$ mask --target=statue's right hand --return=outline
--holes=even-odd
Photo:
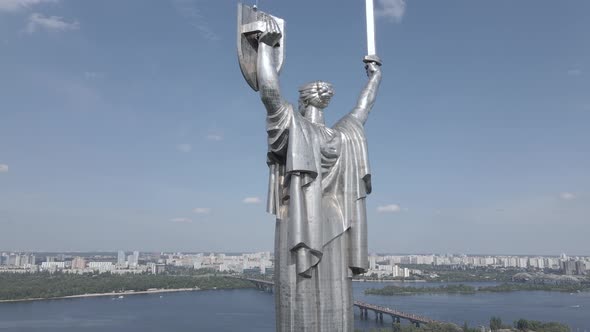
[[[263,43],[273,47],[278,45],[282,36],[280,29],[277,22],[269,15],[265,14],[263,18],[265,25],[265,31],[261,33],[258,39],[259,43]]]

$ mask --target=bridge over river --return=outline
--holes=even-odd
[[[384,316],[391,316],[393,323],[400,323],[402,319],[406,320],[417,326],[421,324],[438,323],[449,324],[449,323],[432,319],[427,317],[404,312],[394,309],[373,304],[371,304],[359,301],[354,301],[354,306],[359,308],[361,319],[368,319],[368,312],[373,311],[375,315],[375,319],[382,321]],[[237,278],[249,281],[255,284],[257,288],[266,291],[273,292],[274,282],[268,280],[242,277],[237,277]]]

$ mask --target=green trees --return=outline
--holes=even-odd
[[[419,327],[412,325],[403,325],[398,323],[394,323],[393,328],[389,328],[371,329],[370,332],[433,332],[462,332],[461,328],[453,324],[437,323],[424,324]],[[355,332],[360,332],[362,331],[357,329]],[[471,331],[475,331],[472,328]]]
[[[489,326],[492,331],[494,331],[498,330],[502,328],[502,321],[500,317],[496,317],[494,316],[490,318],[490,324]]]
[[[470,330],[468,326],[468,323],[465,321],[462,328],[463,332],[469,332]]]
[[[525,331],[529,329],[530,329],[528,321],[524,319],[520,319],[514,323],[515,327],[520,330]]]
[[[469,327],[467,322],[465,321],[461,329],[462,329],[463,332],[478,332],[480,331],[476,328],[471,328]]]
[[[547,332],[570,332],[569,327],[563,324],[555,322],[548,322],[546,323],[538,321],[522,319],[518,319],[520,320],[514,322],[514,327],[519,330],[524,331]]]
[[[445,293],[466,294],[470,294],[475,293],[476,289],[473,287],[468,285],[460,284],[456,285],[452,284],[450,285],[445,285],[437,287],[414,287],[392,286],[394,285],[389,286],[379,289],[372,288],[365,290],[365,294],[378,295],[400,295],[423,294]]]
[[[542,284],[533,284],[511,283],[504,283],[499,285],[482,287],[478,288],[477,291],[484,292],[502,292],[525,291],[556,291],[567,292],[586,291],[590,290],[590,288],[586,285],[564,285]]]
[[[477,292],[502,292],[525,291],[560,291],[565,292],[590,291],[589,285],[549,285],[531,284],[509,283],[504,283],[499,285],[478,287],[478,288],[469,285],[461,284],[454,284],[444,285],[437,287],[407,287],[390,285],[380,289],[372,288],[365,290],[365,294],[370,295],[387,295],[391,296],[396,295],[429,294],[445,293],[452,294],[473,294]]]
[[[31,298],[50,298],[85,294],[119,292],[124,291],[144,291],[155,288],[160,289],[188,288],[211,289],[246,288],[254,286],[248,281],[220,276],[202,275],[193,275],[189,276],[175,275],[128,274],[116,275],[108,273],[98,274],[88,274],[82,275],[58,273],[53,274],[45,273],[37,273],[35,274],[0,274],[0,300],[11,300]]]

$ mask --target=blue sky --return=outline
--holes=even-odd
[[[243,80],[236,59],[236,1],[209,0],[133,1],[0,0],[0,245],[1,250],[125,250],[236,251],[273,250],[274,218],[263,211],[267,181],[264,110],[257,96]],[[377,0],[377,50],[384,63],[380,95],[367,125],[374,191],[368,202],[370,251],[409,253],[445,253],[590,254],[589,238],[590,230],[590,38],[589,1],[566,1]],[[337,92],[325,114],[329,125],[351,109],[366,79],[361,60],[366,49],[363,1],[259,1],[259,8],[287,20],[286,60],[281,77],[283,92],[292,103],[297,101],[297,86],[320,78],[333,83]]]

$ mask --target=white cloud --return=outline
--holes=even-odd
[[[399,23],[402,19],[405,13],[406,7],[406,0],[378,0],[378,5],[376,9],[375,14],[380,17],[384,17]]]
[[[25,30],[27,33],[31,34],[40,29],[44,29],[50,31],[56,31],[60,32],[70,30],[75,30],[79,29],[79,23],[76,21],[69,23],[65,21],[62,17],[52,16],[45,16],[41,14],[37,13],[32,13],[29,17],[27,26]]]
[[[582,70],[578,68],[572,68],[567,71],[567,73],[568,75],[573,76],[578,76],[582,74]]]
[[[10,12],[14,12],[28,9],[35,5],[43,3],[54,3],[58,0],[0,0],[0,11]]]
[[[99,79],[104,77],[104,73],[100,72],[97,72],[88,71],[84,72],[84,77],[89,80],[95,79]]]
[[[198,214],[206,214],[210,213],[211,209],[209,208],[202,207],[198,207],[193,209],[193,213]]]
[[[390,204],[388,205],[378,206],[377,211],[383,213],[394,213],[399,212],[402,210],[400,206],[397,204]]]
[[[0,173],[4,172],[8,172],[8,165],[4,164],[0,164]]]
[[[182,144],[178,144],[176,147],[177,150],[183,152],[187,153],[191,151],[192,150],[192,146],[190,144],[184,143]]]
[[[560,198],[564,200],[572,200],[576,198],[576,195],[570,192],[564,192],[560,193]]]
[[[258,197],[247,197],[243,199],[243,203],[250,204],[257,204],[261,203],[262,200]]]
[[[210,134],[206,136],[207,140],[215,141],[219,141],[223,140],[223,136],[220,134]]]
[[[186,0],[175,0],[173,3],[176,10],[181,16],[185,17],[188,23],[199,31],[202,37],[209,40],[214,41],[220,39],[219,35],[212,30],[210,26],[205,17],[197,6],[196,1]]]
[[[170,222],[177,223],[192,223],[192,220],[188,218],[182,217],[177,217],[179,218],[174,218],[170,219]]]

